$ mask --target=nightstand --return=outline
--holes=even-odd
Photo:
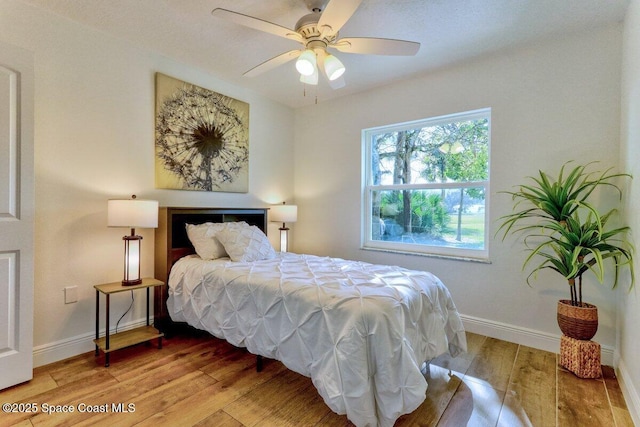
[[[164,282],[151,278],[143,278],[141,284],[128,286],[123,286],[121,282],[117,282],[95,285],[96,293],[96,322],[95,355],[99,356],[99,349],[105,353],[105,367],[108,367],[110,363],[110,353],[113,351],[148,341],[158,338],[158,348],[162,349],[162,338],[164,334],[160,332],[154,327],[150,325],[149,300],[150,288],[158,286],[163,286]],[[146,289],[147,306],[146,315],[146,326],[143,326],[114,334],[110,334],[109,329],[110,303],[110,295],[121,292],[138,290],[141,289]],[[99,338],[99,306],[100,292],[106,296],[106,321],[105,325],[106,332],[104,337]]]

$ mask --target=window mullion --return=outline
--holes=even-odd
[[[473,182],[458,182],[436,183],[405,184],[370,185],[366,186],[369,191],[381,190],[418,190],[441,189],[473,188],[478,187],[488,187],[488,181],[475,181]]]

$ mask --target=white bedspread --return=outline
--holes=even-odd
[[[232,262],[228,260],[204,261],[196,256],[185,257],[174,265],[170,274],[168,307],[172,320],[185,322],[238,346],[245,347],[252,353],[279,360],[290,369],[309,377],[328,406],[337,414],[345,414],[357,426],[392,426],[397,418],[416,409],[425,398],[427,383],[420,370],[422,363],[448,351],[453,357],[467,348],[462,323],[448,291],[439,279],[430,273],[332,258],[282,253],[275,259],[246,263]]]

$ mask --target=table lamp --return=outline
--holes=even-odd
[[[153,200],[138,200],[134,194],[131,199],[112,199],[108,200],[108,227],[123,227],[130,228],[131,234],[123,237],[125,247],[124,250],[124,277],[121,283],[125,286],[137,285],[143,282],[140,276],[141,236],[135,234],[135,228],[157,228],[158,224],[158,202]]]
[[[284,201],[282,205],[275,205],[271,207],[270,217],[272,222],[281,222],[283,226],[279,228],[280,232],[280,248],[281,252],[287,252],[288,248],[288,234],[289,228],[287,228],[285,223],[297,222],[297,205],[286,205]]]

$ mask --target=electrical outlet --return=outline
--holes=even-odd
[[[66,287],[64,288],[65,300],[65,304],[74,303],[78,301],[77,292],[77,286],[72,286],[70,287]]]

